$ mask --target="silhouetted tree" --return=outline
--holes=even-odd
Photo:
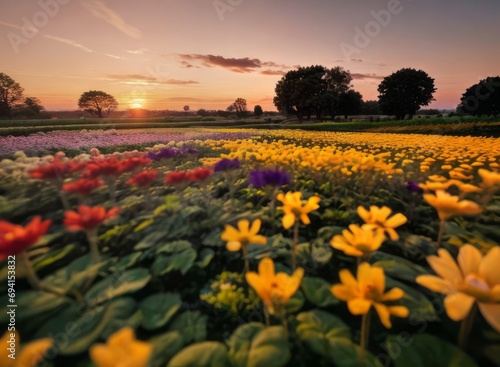
[[[35,97],[26,97],[23,103],[15,106],[13,113],[16,117],[29,118],[49,118],[50,116],[44,112],[45,108],[41,105],[41,101]]]
[[[313,113],[319,119],[324,112],[334,116],[338,107],[338,96],[343,93],[346,93],[351,87],[352,78],[349,72],[340,67],[329,69],[323,66],[316,65],[308,67],[300,67],[296,70],[292,70],[286,73],[277,84],[275,89],[276,95],[273,100],[274,104],[280,112],[287,114],[295,114],[301,122],[305,115],[309,119]]]
[[[421,70],[416,70],[412,68],[404,68],[384,78],[378,87],[379,97],[379,103],[384,114],[395,115],[397,119],[403,119],[407,113],[411,117],[419,110],[421,106],[427,106],[430,102],[434,100],[433,94],[436,90],[434,83],[434,79],[430,77],[427,73]]]
[[[362,102],[360,114],[365,115],[378,115],[382,114],[382,112],[378,101],[374,100],[370,100]]]
[[[346,92],[339,95],[338,114],[343,115],[347,119],[349,115],[355,115],[360,113],[363,100],[362,99],[362,95],[358,92],[354,90],[350,90]]]
[[[474,115],[472,116],[493,115],[495,116],[500,114],[500,76],[495,77],[489,77],[480,81],[480,82],[471,86],[463,93],[459,107],[461,114]]]
[[[4,73],[0,73],[0,117],[6,117],[11,118],[13,110],[16,104],[23,99],[23,88],[13,79]]]
[[[82,94],[78,102],[78,107],[82,110],[88,112],[94,116],[100,118],[108,116],[111,111],[117,108],[118,104],[115,98],[111,95],[102,91],[91,90]]]
[[[263,110],[261,106],[260,105],[256,105],[254,108],[254,115],[257,116],[261,116],[263,114]]]
[[[196,113],[196,115],[200,116],[205,117],[209,115],[209,112],[205,109],[199,109]]]
[[[189,105],[185,105],[183,108],[184,111],[186,112],[190,111],[190,106]]]

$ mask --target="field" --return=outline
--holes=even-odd
[[[500,366],[500,144],[491,132],[494,121],[469,121],[464,129],[479,129],[478,136],[450,136],[445,123],[430,121],[418,128],[436,135],[381,133],[402,126],[388,122],[362,127],[361,131],[310,131],[321,125],[334,128],[339,124],[306,124],[285,128],[208,128],[209,124],[190,129],[165,127],[165,122],[144,121],[144,129],[114,120],[112,130],[66,131],[41,124],[23,128],[0,125],[0,255],[0,324],[4,331],[14,322],[21,342],[18,354],[40,359],[40,366],[96,367],[119,356],[123,348],[134,350],[133,367],[238,366]]]

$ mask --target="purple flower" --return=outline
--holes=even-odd
[[[249,179],[250,183],[255,187],[262,187],[267,185],[279,187],[290,183],[290,177],[287,172],[281,170],[277,169],[267,169],[261,170],[255,169],[250,172]]]
[[[423,192],[423,189],[419,187],[418,183],[410,181],[405,184],[405,186],[410,192],[414,192],[420,194],[424,193]]]
[[[240,161],[236,158],[232,160],[231,159],[223,158],[223,159],[216,163],[213,168],[215,173],[216,172],[225,171],[229,170],[238,169],[241,167]]]
[[[178,149],[174,148],[165,148],[158,151],[157,152],[153,151],[148,152],[147,156],[151,159],[157,161],[164,159],[172,158],[176,157],[180,155],[180,151]]]
[[[197,154],[199,153],[198,149],[190,147],[183,147],[181,151],[181,154],[185,155],[186,154]]]

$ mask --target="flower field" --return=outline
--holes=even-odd
[[[328,366],[500,366],[500,143],[494,138],[280,130],[242,130],[202,129],[195,131],[159,129],[154,131],[60,132],[42,133],[25,137],[0,137],[0,202],[0,321],[3,346],[0,352],[1,366],[151,367]],[[15,361],[8,357],[14,344]]]

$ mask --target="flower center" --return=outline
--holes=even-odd
[[[476,274],[472,273],[472,274],[467,275],[464,282],[461,286],[457,287],[459,291],[461,291],[466,294],[475,298],[480,302],[490,303],[494,301],[492,293],[488,284],[483,278]]]

